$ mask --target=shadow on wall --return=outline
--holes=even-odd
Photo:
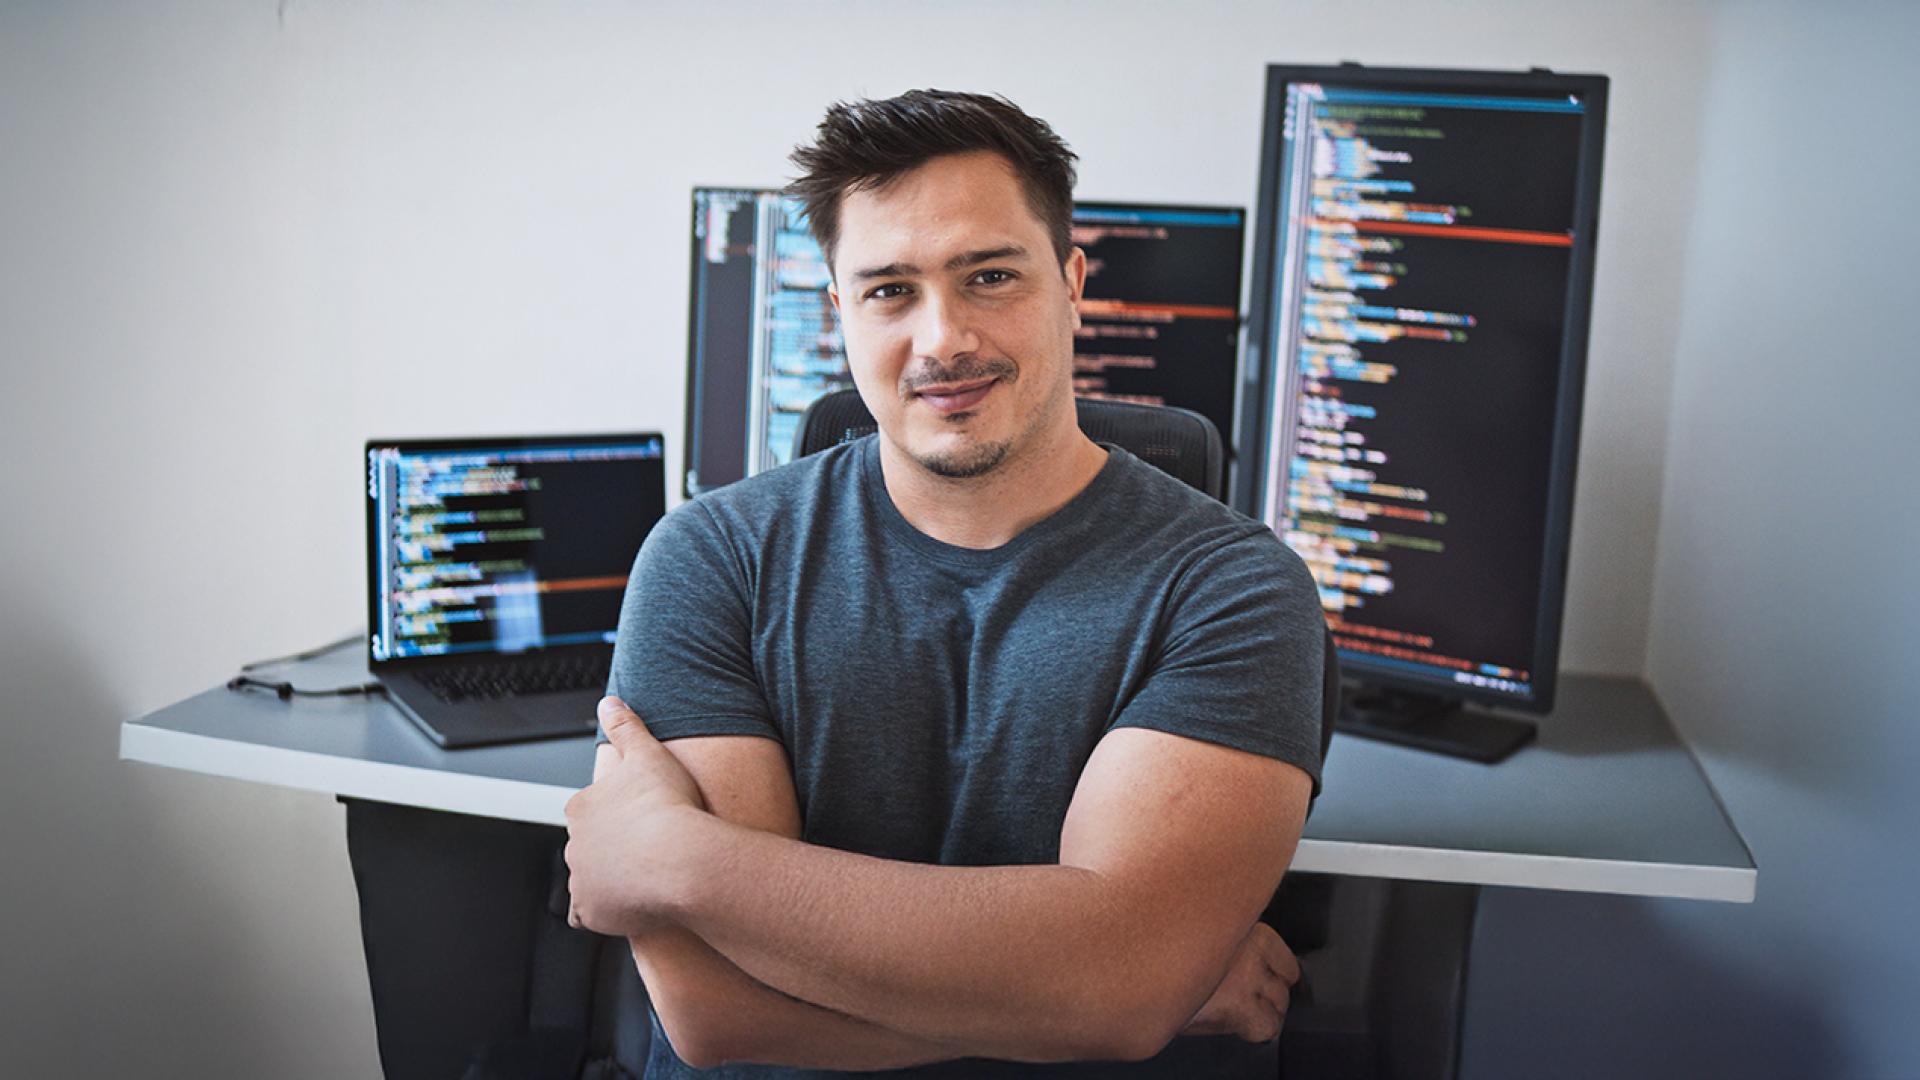
[[[1638,715],[1642,710],[1646,690],[1637,679],[1628,676],[1562,673],[1554,710],[1544,718],[1520,713],[1513,714],[1538,720],[1544,728],[1550,724],[1553,734],[1553,753],[1572,757],[1619,756],[1670,745],[1656,730],[1622,732],[1615,718],[1627,714]],[[1576,681],[1582,684],[1578,693],[1568,693],[1568,683]]]
[[[8,664],[0,699],[0,783],[9,830],[3,939],[8,977],[0,982],[0,1015],[6,1016],[7,1071],[22,1076],[138,1075],[147,1076],[244,1075],[275,1063],[272,1045],[292,988],[274,985],[271,954],[264,959],[248,940],[246,901],[218,884],[234,875],[225,825],[187,790],[194,780],[118,760],[119,725],[135,708],[114,694],[110,674],[89,661],[86,647],[62,633],[74,613],[15,608],[0,628]],[[194,819],[179,828],[168,828],[180,806]]]
[[[1831,1005],[1786,967],[1755,970],[1744,953],[1737,962],[1715,955],[1699,943],[1727,936],[1702,932],[1702,926],[1750,920],[1752,908],[1740,905],[1490,888],[1484,890],[1471,961],[1462,1074],[1468,1080],[1529,1076],[1603,1080],[1690,1080],[1710,1076],[1789,1080],[1850,1075]]]

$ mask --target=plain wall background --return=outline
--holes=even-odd
[[[1265,62],[1330,62],[1600,71],[1615,79],[1563,660],[1568,669],[1648,675],[1696,746],[1763,865],[1759,903],[1743,908],[1488,891],[1469,1015],[1468,1075],[1696,1075],[1735,1060],[1742,1075],[1908,1075],[1920,1070],[1909,1015],[1919,960],[1897,886],[1914,884],[1903,831],[1917,807],[1899,782],[1917,747],[1894,681],[1920,640],[1914,613],[1913,358],[1895,319],[1914,236],[1897,184],[1919,164],[1901,112],[1920,80],[1896,71],[1919,28],[1911,12],[1887,5],[1415,3],[978,4],[375,4],[371,3],[0,4],[0,494],[1,801],[9,868],[0,887],[0,1066],[27,1075],[370,1077],[378,1067],[339,809],[331,799],[117,762],[118,724],[223,680],[239,662],[328,640],[361,625],[358,444],[369,435],[657,428],[677,464],[683,415],[688,191],[694,184],[773,185],[829,100],[929,85],[998,90],[1053,122],[1082,155],[1082,197],[1252,205]]]

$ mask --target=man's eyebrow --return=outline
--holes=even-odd
[[[880,266],[857,270],[851,276],[857,280],[866,280],[878,278],[916,276],[919,272],[918,267],[905,263],[895,262]]]
[[[949,271],[957,270],[995,260],[1025,256],[1028,250],[1018,245],[1005,245],[995,248],[978,250],[961,254],[949,259],[944,268]]]
[[[1023,257],[1028,254],[1027,249],[1019,245],[1005,245],[998,247],[965,252],[949,259],[944,265],[944,269],[949,272],[991,261],[1002,259]],[[912,277],[920,274],[920,268],[913,264],[895,262],[880,266],[861,269],[853,272],[851,277],[856,280],[870,280],[879,278]]]

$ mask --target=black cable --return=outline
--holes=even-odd
[[[387,689],[378,681],[323,689],[298,688],[289,682],[254,678],[249,673],[265,667],[309,660],[362,640],[362,634],[355,633],[321,646],[290,655],[255,661],[241,665],[240,673],[226,683],[227,689],[237,692],[255,689],[271,692],[282,701],[288,701],[295,697],[342,697],[384,695]]]
[[[387,691],[382,683],[372,682],[317,690],[297,687],[287,682],[256,679],[246,675],[238,675],[228,681],[226,686],[229,690],[242,691],[252,688],[273,692],[283,702],[296,696],[309,697],[384,695]]]

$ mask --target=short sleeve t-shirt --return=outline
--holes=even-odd
[[[1155,729],[1284,760],[1319,782],[1323,628],[1315,585],[1301,561],[1269,530],[1115,447],[1092,483],[1060,510],[996,549],[951,546],[919,532],[900,515],[885,490],[876,439],[869,436],[700,497],[669,514],[654,528],[638,557],[623,608],[610,688],[635,708],[658,738],[748,734],[779,740],[792,761],[805,841],[885,858],[951,865],[1039,864],[1057,862],[1060,831],[1079,776],[1102,735],[1118,726]],[[983,1060],[907,1071],[899,1075],[1235,1075],[1233,1040],[1179,1039],[1159,1059],[1127,1066],[998,1069]],[[648,1076],[824,1076],[830,1073],[743,1066],[699,1072],[666,1055],[660,1038]]]

